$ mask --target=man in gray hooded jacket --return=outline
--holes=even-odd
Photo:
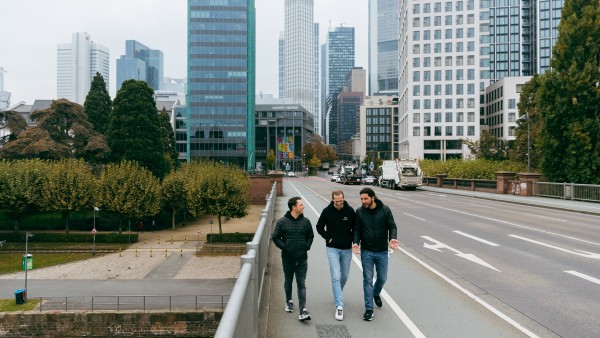
[[[276,246],[281,249],[282,262],[284,274],[284,289],[286,296],[286,312],[293,312],[292,287],[293,278],[295,273],[296,278],[298,298],[299,302],[299,320],[303,321],[312,319],[306,307],[306,290],[305,281],[307,273],[307,252],[310,248],[314,239],[314,235],[311,223],[303,214],[304,206],[300,197],[291,197],[288,202],[289,211],[281,218],[277,222],[272,235],[272,239]]]

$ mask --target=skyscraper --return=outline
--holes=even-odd
[[[83,104],[89,91],[91,82],[96,73],[99,72],[103,77],[108,90],[110,81],[109,74],[109,49],[90,40],[89,34],[84,32],[72,33],[72,39],[71,43],[63,44],[58,44],[57,51],[57,98],[64,98],[77,103]]]
[[[122,55],[117,61],[117,92],[125,80],[132,79],[145,81],[151,87],[156,91],[162,89],[164,67],[163,52],[159,50],[154,50],[135,40],[125,40],[125,55]]]
[[[280,36],[278,42],[278,58],[279,64],[278,62],[279,92],[279,98],[285,98],[285,44],[284,33],[280,31]]]
[[[5,71],[3,67],[0,67],[0,110],[3,109],[8,108],[10,104],[10,92],[4,91],[4,75]]]
[[[315,56],[315,47],[314,42],[315,36],[314,17],[313,10],[314,4],[313,0],[285,0],[284,5],[284,10],[285,14],[284,25],[284,94],[286,98],[291,98],[314,115],[315,98],[314,95],[316,78],[314,70]]]
[[[327,36],[326,59],[326,90],[328,106],[327,115],[328,123],[327,138],[326,142],[329,144],[337,144],[337,113],[336,109],[337,95],[342,89],[348,75],[354,66],[355,62],[355,36],[353,27],[338,27],[329,31]]]
[[[187,160],[203,158],[221,161],[250,169],[254,168],[255,158],[254,115],[255,83],[255,11],[254,0],[234,0],[222,1],[188,0],[188,72],[187,131],[188,147]]]
[[[398,91],[398,45],[399,35],[398,26],[399,0],[369,0],[369,48],[368,52],[369,58],[369,95],[384,94],[393,95],[397,95]]]

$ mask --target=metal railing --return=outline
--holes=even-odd
[[[261,213],[259,225],[252,241],[247,243],[247,253],[241,257],[241,269],[216,332],[215,338],[252,337],[258,336],[258,319],[262,287],[267,266],[269,245],[277,198],[277,182],[275,182],[267,199],[266,207]]]
[[[533,182],[533,195],[535,196],[548,197],[595,202],[600,202],[600,185],[583,184],[563,183],[539,182]]]
[[[39,312],[48,311],[118,311],[154,311],[159,310],[178,311],[196,311],[199,309],[218,309],[222,311],[228,302],[230,295],[124,295],[112,295],[108,296],[86,296],[48,297],[33,297],[40,300]]]

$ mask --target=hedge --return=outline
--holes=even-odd
[[[93,235],[89,233],[72,233],[68,234],[64,233],[33,233],[33,236],[29,238],[28,242],[59,242],[82,243],[88,243],[93,241]],[[109,233],[111,234],[102,233],[95,235],[95,243],[134,243],[138,241],[138,234],[125,234]],[[5,240],[8,242],[25,242],[25,232],[13,233],[0,233],[0,240]]]

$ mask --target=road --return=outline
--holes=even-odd
[[[379,318],[395,313],[403,324],[400,336],[463,337],[492,336],[597,337],[600,330],[600,249],[600,216],[445,194],[423,190],[411,191],[398,191],[373,187],[378,197],[392,209],[397,224],[401,248],[390,254],[390,266],[384,305],[401,311],[380,312]],[[305,213],[315,225],[319,213],[328,202],[333,189],[343,189],[347,201],[355,208],[360,205],[359,192],[362,186],[345,186],[331,182],[324,178],[295,178],[285,180],[286,196],[300,195],[307,206]],[[326,288],[329,276],[326,270],[321,272],[324,280],[312,287]],[[352,268],[350,285],[357,283],[352,278],[361,278],[357,264]],[[318,254],[323,240],[318,235],[315,241],[316,251],[310,259]],[[357,284],[349,292],[362,294],[361,286]],[[358,320],[363,310],[359,305],[353,317]],[[318,301],[328,306],[331,290],[326,299]]]

